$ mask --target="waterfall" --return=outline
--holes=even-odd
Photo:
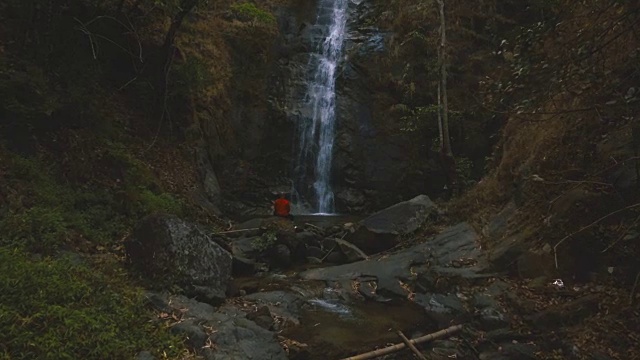
[[[297,198],[296,203],[300,204],[307,201],[312,209],[319,213],[334,213],[334,196],[331,185],[331,174],[336,116],[336,76],[342,52],[348,14],[347,10],[349,0],[320,0],[315,29],[319,31],[320,39],[317,43],[316,52],[312,54],[309,64],[310,75],[307,84],[307,89],[304,101],[303,112],[298,121],[298,143],[294,173],[294,193]],[[307,186],[313,184],[312,189]]]

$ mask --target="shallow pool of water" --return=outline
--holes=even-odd
[[[281,335],[308,345],[307,349],[310,354],[309,360],[335,360],[372,350],[378,347],[382,347],[388,344],[402,342],[397,334],[398,329],[402,331],[409,337],[414,330],[429,331],[425,327],[429,323],[426,319],[424,310],[414,303],[407,301],[400,301],[391,303],[363,302],[357,302],[350,304],[344,304],[324,300],[312,299],[309,306],[302,311],[299,326],[286,329]]]

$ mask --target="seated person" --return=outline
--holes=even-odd
[[[274,201],[273,208],[274,208],[273,215],[286,218],[293,220],[293,215],[290,214],[291,209],[290,208],[290,203],[285,197],[285,193],[280,193],[279,198]]]

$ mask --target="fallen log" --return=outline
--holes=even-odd
[[[411,342],[404,334],[401,330],[397,332],[407,347],[409,347],[416,356],[421,360],[427,360],[424,356]]]
[[[351,357],[342,359],[343,360],[362,360],[371,359],[396,352],[405,348],[406,347],[405,343],[400,343],[384,348],[365,353]],[[463,325],[455,325],[437,332],[413,339],[408,341],[413,345],[422,343],[455,333],[459,331],[463,328]]]

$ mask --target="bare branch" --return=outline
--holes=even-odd
[[[640,221],[640,217],[637,217],[632,224],[628,226],[626,230],[624,231],[622,235],[619,236],[617,240],[616,240],[601,252],[601,253],[605,253],[606,252],[612,248],[625,237],[627,231],[630,229]]]
[[[557,250],[558,246],[570,238],[579,233],[587,229],[612,216],[627,210],[638,207],[640,206],[640,202],[635,204],[631,205],[615,211],[608,214],[604,216],[574,232],[566,236],[562,239],[553,247],[554,253],[555,264],[556,270],[558,267]]]

